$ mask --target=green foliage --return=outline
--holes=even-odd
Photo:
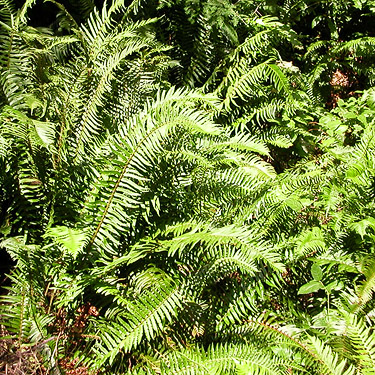
[[[369,87],[373,81],[373,35],[366,27],[355,33],[347,24],[352,15],[373,18],[373,1],[251,1],[203,0],[108,2],[97,8],[92,1],[64,2],[49,1],[56,10],[56,23],[37,28],[28,20],[36,1],[28,1],[18,10],[11,0],[0,0],[0,232],[1,246],[15,262],[0,301],[1,343],[0,365],[11,372],[69,374],[71,370],[85,373],[132,374],[373,374],[375,358],[374,316],[375,144],[374,138],[375,90]]]

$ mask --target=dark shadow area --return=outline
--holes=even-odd
[[[4,293],[5,291],[3,288],[10,285],[10,281],[7,275],[15,264],[15,263],[8,254],[5,249],[0,249],[0,295]]]
[[[29,19],[30,17],[29,25],[35,27],[50,27],[54,24],[56,20],[56,16],[60,11],[56,5],[50,2],[45,2],[38,0],[34,6],[28,11]],[[83,8],[88,9],[90,4],[94,5],[99,9],[103,7],[104,0],[79,0],[81,1],[73,0],[63,0],[58,2],[65,7],[68,12],[72,15],[75,20],[79,23],[83,21],[82,17],[83,11],[82,13]],[[24,0],[15,0],[14,3],[16,4],[17,8],[21,8],[24,4]]]

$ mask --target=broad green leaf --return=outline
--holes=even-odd
[[[366,115],[360,114],[358,117],[358,119],[362,124],[366,126],[368,123],[367,124],[367,120],[365,116]]]
[[[323,141],[322,142],[322,146],[324,147],[328,147],[336,142],[334,138],[328,138]]]
[[[341,290],[344,286],[344,284],[340,281],[336,280],[332,282],[325,286],[325,288],[329,294],[330,292],[331,294],[332,290]]]
[[[312,265],[311,270],[312,277],[313,277],[315,281],[320,281],[322,279],[323,275],[323,273],[321,267],[317,264],[316,263]]]
[[[298,291],[298,294],[307,294],[316,292],[320,289],[322,288],[322,283],[321,283],[317,281],[313,280],[301,286]]]
[[[335,116],[330,115],[328,116],[324,116],[320,119],[319,123],[325,126],[330,129],[337,129],[338,126],[342,123],[340,119],[336,119],[338,118]]]
[[[346,172],[346,177],[352,179],[356,178],[364,172],[364,166],[360,164],[354,164],[356,165],[352,165]]]
[[[300,201],[292,197],[289,197],[285,202],[286,205],[295,211],[298,212],[303,208],[303,206]]]
[[[353,119],[357,118],[358,115],[356,113],[352,112],[345,112],[344,114],[343,112],[343,117],[347,119]]]

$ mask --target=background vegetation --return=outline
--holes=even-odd
[[[0,0],[0,237],[3,254],[14,262],[2,280],[0,362],[2,374],[331,374],[338,375],[375,374],[374,300],[375,278],[375,119],[375,1],[367,0],[282,0],[116,0],[104,3],[87,0],[56,2]]]

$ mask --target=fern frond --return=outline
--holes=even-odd
[[[302,257],[308,254],[314,254],[317,252],[326,250],[326,244],[323,235],[320,228],[316,227],[300,234],[297,240],[296,257]]]
[[[350,53],[353,56],[361,56],[369,54],[372,50],[375,44],[375,38],[373,37],[363,37],[361,38],[353,39],[343,43],[340,43],[334,50],[335,53],[346,52]]]
[[[98,67],[98,71],[100,72],[100,78],[95,88],[94,92],[91,93],[91,97],[83,113],[81,121],[78,128],[74,158],[75,158],[84,153],[91,152],[89,150],[98,145],[96,140],[100,134],[101,123],[97,115],[98,108],[104,104],[103,99],[104,94],[110,89],[110,80],[114,71],[118,68],[122,61],[129,55],[145,46],[146,45],[141,42],[129,44],[126,49],[108,59],[103,65]],[[86,145],[94,142],[94,146],[89,147],[85,146]]]
[[[358,362],[360,370],[362,374],[372,374],[375,368],[375,337],[373,331],[365,325],[364,321],[360,319],[354,314],[346,314],[344,315],[347,325],[347,334],[355,350],[354,353],[354,357]]]
[[[269,60],[269,61],[259,64],[253,67],[247,72],[238,77],[238,79],[229,86],[223,104],[224,108],[228,109],[235,103],[235,99],[238,98],[245,101],[247,97],[252,96],[254,91],[258,90],[260,83],[269,79],[273,84],[277,91],[280,93],[289,94],[289,85],[288,81],[280,68]]]
[[[82,24],[82,30],[86,38],[90,53],[94,56],[103,49],[104,42],[108,36],[109,32],[113,27],[114,21],[112,16],[121,9],[125,7],[124,0],[117,0],[112,2],[111,6],[107,9],[107,4],[105,3],[100,14],[98,10],[94,8],[87,21],[87,26]]]
[[[356,371],[355,367],[349,364],[348,365],[346,360],[340,360],[338,354],[333,352],[331,348],[316,337],[310,336],[309,339],[310,343],[309,344],[310,351],[311,349],[316,356],[319,363],[321,374],[346,375],[355,375]]]
[[[19,26],[21,24],[26,24],[28,20],[27,12],[36,2],[36,0],[26,0],[19,12],[15,21],[15,25],[17,30]]]
[[[362,271],[366,279],[357,287],[357,292],[360,304],[365,304],[371,300],[373,293],[375,290],[375,261],[372,259],[368,259],[362,269]]]
[[[179,351],[169,354],[162,362],[161,371],[176,375],[181,374],[191,375],[196,374],[230,374],[241,373],[240,370],[251,369],[251,374],[268,374],[282,374],[284,370],[283,361],[272,354],[265,354],[259,355],[254,347],[243,345],[217,344],[208,348],[207,355],[202,349]]]
[[[250,291],[246,291],[233,300],[228,307],[226,312],[219,317],[216,327],[216,329],[219,333],[225,327],[229,328],[236,323],[241,323],[246,320],[249,315],[253,315],[257,313],[256,299],[255,295],[252,290]]]
[[[245,133],[238,133],[231,137],[228,141],[222,142],[217,142],[212,145],[212,150],[222,150],[231,149],[250,152],[254,152],[263,155],[269,155],[269,150],[265,144],[255,137]]]
[[[128,305],[126,315],[124,313],[109,325],[107,321],[103,321],[100,327],[102,344],[98,347],[101,358],[97,361],[97,365],[101,365],[108,361],[111,365],[120,352],[129,352],[135,348],[141,343],[143,339],[150,341],[171,322],[172,318],[177,315],[177,311],[181,306],[181,296],[178,288],[166,284],[160,285],[142,293],[133,304]]]
[[[284,267],[280,260],[279,255],[272,251],[272,245],[258,238],[256,234],[245,228],[237,228],[234,226],[230,226],[219,228],[205,228],[201,226],[198,231],[196,228],[192,231],[168,241],[169,249],[169,254],[174,255],[177,251],[180,255],[198,244],[204,245],[197,254],[204,253],[208,260],[211,258],[214,266],[219,266],[221,261],[225,261],[227,255],[229,260],[232,259],[240,264],[243,261],[245,265],[250,259],[250,264],[254,261],[261,260],[276,271],[282,271]],[[250,265],[249,270],[255,267]]]

